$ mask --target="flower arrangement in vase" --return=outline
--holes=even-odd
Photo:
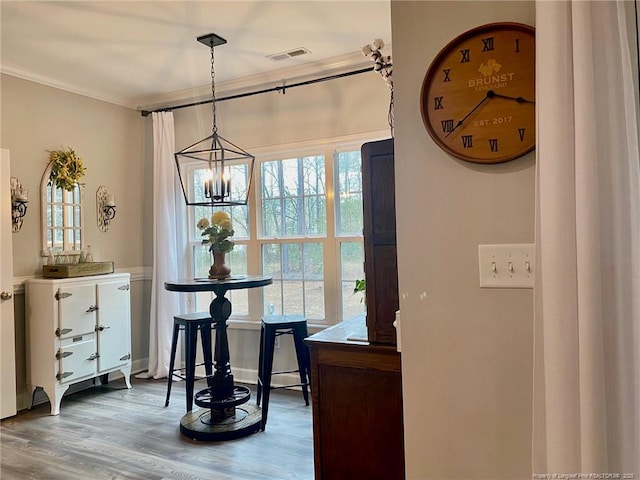
[[[213,253],[214,262],[209,271],[209,278],[216,279],[226,278],[230,276],[231,270],[225,263],[225,254],[233,250],[235,243],[230,239],[234,234],[233,226],[229,215],[223,211],[217,211],[211,216],[211,220],[202,217],[197,223],[197,227],[203,236],[202,245],[209,245],[209,251]]]

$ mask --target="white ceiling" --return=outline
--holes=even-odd
[[[244,1],[240,0],[212,1],[30,1],[0,0],[1,37],[1,72],[131,107],[147,106],[171,98],[187,98],[186,92],[210,84],[210,50],[195,40],[197,36],[215,32],[229,43],[215,48],[216,85],[248,78],[277,78],[278,74],[325,69],[332,64],[367,62],[360,52],[361,47],[380,37],[387,43],[391,42],[390,0],[356,1]],[[312,54],[276,62],[265,56],[294,49],[305,46]]]

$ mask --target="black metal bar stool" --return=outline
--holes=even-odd
[[[200,312],[196,313],[183,314],[174,316],[174,323],[166,400],[165,407],[169,405],[169,401],[172,384],[173,375],[186,381],[186,408],[187,412],[191,411],[193,407],[194,388],[195,378],[195,368],[199,365],[204,365],[207,377],[212,376],[212,354],[211,331],[213,325],[213,321],[209,312]],[[185,333],[185,372],[182,376],[182,368],[175,368],[175,359],[179,334],[182,329]],[[200,331],[203,353],[204,363],[196,365],[196,351],[197,335],[198,329]]]
[[[301,387],[304,399],[307,406],[309,405],[308,388],[310,381],[310,359],[308,347],[304,344],[304,340],[308,335],[306,319],[300,315],[284,315],[280,316],[266,316],[262,318],[259,357],[257,393],[257,405],[260,406],[262,396],[262,423],[261,428],[264,432],[266,426],[270,394],[270,390],[282,388]],[[276,337],[287,334],[293,336],[298,366],[298,370],[290,370],[273,372],[273,360]],[[271,386],[272,375],[291,373],[299,372],[300,383],[276,387]]]

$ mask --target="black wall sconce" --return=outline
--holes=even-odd
[[[23,220],[27,212],[28,192],[26,188],[25,189],[16,177],[10,177],[11,187],[12,215],[12,232],[18,232],[22,229]]]
[[[96,204],[97,224],[101,232],[105,232],[108,231],[110,223],[116,216],[116,208],[114,195],[110,194],[108,190],[105,186],[100,186],[96,193]]]

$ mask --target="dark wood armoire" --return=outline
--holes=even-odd
[[[395,315],[399,305],[396,251],[394,154],[393,139],[364,144],[361,149],[363,182],[365,270],[367,315],[345,321],[309,337],[306,341],[310,348],[312,367],[311,377],[313,405],[315,480],[351,479],[384,480],[399,480],[404,478],[404,455],[402,401],[401,356],[396,350]]]

